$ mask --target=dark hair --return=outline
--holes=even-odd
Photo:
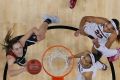
[[[116,25],[118,32],[117,38],[117,42],[120,42],[120,32],[119,25],[119,21],[116,19],[112,19]]]
[[[5,36],[4,43],[0,45],[4,46],[3,47],[4,50],[5,48],[6,53],[9,52],[10,49],[12,49],[12,46],[19,41],[17,40],[19,39],[13,38],[12,39],[13,34],[11,28],[7,33],[6,38]]]
[[[7,33],[7,35],[5,37],[3,45],[2,43],[3,48],[3,50],[4,48],[7,53],[10,47],[9,45],[12,38],[12,33],[11,28]]]
[[[116,19],[112,19],[116,25],[117,26],[117,30],[119,30],[119,21]]]

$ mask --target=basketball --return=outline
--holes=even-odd
[[[29,60],[27,64],[27,70],[30,74],[34,75],[39,73],[41,70],[42,66],[39,60],[35,59],[31,59],[33,60]]]

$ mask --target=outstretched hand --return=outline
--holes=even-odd
[[[78,37],[80,33],[80,30],[78,30],[74,33],[75,37]]]
[[[27,69],[27,63],[26,63],[22,66],[21,67],[22,71],[26,71]]]
[[[99,41],[98,43],[98,38],[94,39],[92,41],[96,48],[99,48],[100,46]]]
[[[67,62],[69,64],[72,62],[70,61],[74,58],[71,56],[69,56]]]

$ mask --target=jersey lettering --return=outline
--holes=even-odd
[[[100,34],[99,30],[96,30],[95,33],[97,37],[102,38],[103,38],[102,34]]]

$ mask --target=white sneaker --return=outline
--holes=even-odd
[[[109,61],[112,62],[118,60],[120,56],[120,48],[117,49],[118,54],[117,54],[113,56],[109,57]]]
[[[60,21],[58,17],[56,16],[52,16],[47,15],[43,16],[43,18],[44,20],[49,19],[53,22],[51,23],[59,23]]]

